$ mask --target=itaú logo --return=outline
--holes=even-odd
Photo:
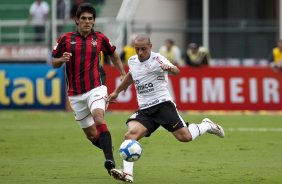
[[[0,106],[8,106],[12,104],[19,105],[19,106],[24,105],[33,105],[37,103],[41,105],[57,105],[61,103],[61,79],[56,76],[56,70],[51,70],[47,71],[46,75],[41,77],[33,78],[21,76],[17,76],[13,78],[7,76],[5,70],[0,71]]]

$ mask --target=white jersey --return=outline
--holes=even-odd
[[[130,57],[129,62],[128,60],[129,70],[133,78],[136,90],[139,108],[140,109],[144,109],[166,101],[172,101],[172,98],[169,92],[168,87],[168,72],[163,70],[160,66],[162,62],[163,63],[173,66],[166,58],[158,53],[151,52],[151,55],[149,59],[143,62],[140,62],[137,55]]]
[[[30,7],[29,13],[32,15],[32,22],[35,23],[40,23],[38,24],[45,22],[45,20],[44,16],[47,15],[48,15],[49,10],[49,6],[47,2],[43,1],[39,4],[37,2],[33,2]]]

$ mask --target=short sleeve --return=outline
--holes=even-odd
[[[43,7],[43,12],[44,14],[48,14],[49,10],[49,6],[48,3],[44,2]]]
[[[174,66],[168,59],[163,56],[159,54],[156,56],[156,61],[160,64],[167,64],[171,66]]]
[[[100,33],[102,38],[102,45],[101,49],[105,55],[111,55],[115,52],[116,48],[117,47],[113,45],[106,36]]]
[[[65,47],[66,43],[65,44],[66,40],[66,36],[64,35],[62,35],[58,40],[56,44],[53,49],[52,53],[52,57],[57,58],[61,57],[62,55],[65,51]]]

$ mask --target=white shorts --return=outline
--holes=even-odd
[[[91,126],[95,123],[91,113],[95,109],[99,108],[105,111],[106,101],[108,95],[106,86],[102,85],[102,86],[97,87],[86,93],[80,95],[74,96],[69,96],[69,101],[72,109],[73,109],[75,116],[76,121],[77,121],[81,128],[86,128]]]

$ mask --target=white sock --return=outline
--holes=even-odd
[[[211,125],[208,123],[202,122],[201,124],[197,124],[198,128],[199,126],[200,131],[200,135],[204,134],[205,133],[210,129],[211,129]]]
[[[189,124],[188,129],[192,136],[192,140],[196,139],[199,136],[203,134],[208,130],[210,129],[210,125],[207,123],[203,123],[199,124]]]
[[[128,162],[124,160],[123,159],[123,163],[124,169],[123,170],[124,172],[133,176],[133,170],[134,162]]]
[[[198,126],[195,124],[189,124],[188,129],[192,137],[192,140],[196,139],[200,134],[200,130]]]

